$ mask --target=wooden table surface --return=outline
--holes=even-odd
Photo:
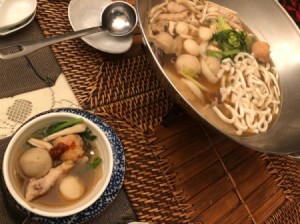
[[[223,136],[215,131],[196,122],[186,115],[177,119],[167,127],[160,126],[156,130],[157,144],[161,145],[164,151],[160,156],[164,159],[168,159],[171,164],[171,168],[168,172],[176,174],[176,188],[185,198],[185,203],[192,204],[194,212],[192,213],[191,220],[196,223],[226,223],[230,224],[235,223],[262,223],[284,202],[285,197],[281,189],[279,189],[275,183],[275,177],[270,174],[266,171],[266,166],[261,158],[262,154],[253,150],[244,147]]]

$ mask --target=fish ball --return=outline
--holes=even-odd
[[[182,34],[187,35],[189,32],[189,28],[187,23],[185,22],[178,22],[175,27],[175,30],[177,34]]]
[[[84,184],[80,181],[78,177],[72,176],[65,176],[61,181],[59,187],[60,194],[61,194],[63,198],[69,201],[71,201],[75,200],[79,198],[83,195],[84,191]]]
[[[210,28],[201,26],[199,29],[199,35],[200,39],[201,39],[205,41],[207,41],[211,39],[213,35],[213,34]]]
[[[184,41],[183,45],[184,49],[187,53],[195,56],[199,56],[200,52],[200,50],[198,44],[196,43],[197,42],[191,39],[188,39]]]
[[[27,150],[20,156],[19,163],[21,169],[25,175],[31,178],[39,178],[47,174],[52,167],[53,162],[48,150],[41,148],[32,148]]]
[[[196,77],[201,71],[201,66],[199,61],[198,58],[192,55],[187,54],[183,54],[179,56],[178,56],[175,64],[177,72],[181,73],[185,73],[184,74],[192,77]]]

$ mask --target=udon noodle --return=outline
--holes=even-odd
[[[199,103],[206,107],[210,107],[215,115],[225,123],[233,126],[237,135],[242,135],[246,133],[263,133],[267,131],[270,125],[279,112],[280,106],[280,90],[278,82],[279,78],[277,72],[270,59],[270,47],[268,43],[257,40],[245,25],[240,21],[236,12],[232,10],[208,1],[200,0],[166,0],[162,3],[155,6],[149,11],[147,36],[153,44],[152,46],[158,55],[163,51],[164,69],[171,67],[179,78],[199,99]]]

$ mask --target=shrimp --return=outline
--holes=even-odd
[[[83,146],[84,143],[83,142],[82,138],[77,134],[69,134],[71,135],[67,135],[56,138],[53,142],[54,147],[53,150],[58,149],[62,149],[63,147],[63,150],[57,150],[62,152],[60,154],[59,156],[61,160],[66,161],[70,160],[75,162],[76,161],[80,158],[81,158],[84,153]],[[51,155],[51,151],[50,149],[50,153]]]

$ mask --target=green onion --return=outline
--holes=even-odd
[[[47,128],[45,132],[46,132],[47,136],[48,135],[55,133],[64,129],[68,127],[72,126],[76,124],[83,123],[83,119],[81,118],[75,118],[77,119],[68,120],[70,121],[61,122],[51,125]]]
[[[88,168],[93,169],[95,169],[100,163],[101,165],[102,159],[100,157],[96,157],[95,160],[94,158],[92,162],[91,160],[88,164]]]
[[[86,128],[86,130],[84,132],[80,133],[80,136],[84,139],[88,141],[92,141],[96,139],[98,137],[94,135],[93,135],[92,131],[88,128]]]

